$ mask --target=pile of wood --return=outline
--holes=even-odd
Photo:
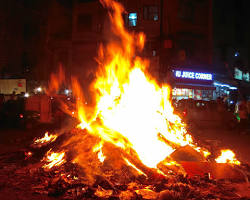
[[[88,170],[79,165],[68,162],[58,167],[54,167],[50,170],[46,170],[42,168],[42,164],[34,154],[30,159],[25,159],[27,156],[27,150],[23,150],[10,154],[0,155],[1,178],[0,187],[12,187],[19,192],[25,192],[27,196],[27,187],[32,195],[38,195],[63,199],[119,199],[123,200],[136,199],[176,199],[180,200],[193,199],[248,199],[247,192],[250,189],[246,180],[241,182],[239,180],[227,179],[211,179],[210,174],[196,175],[190,175],[170,170],[165,176],[151,177],[144,174],[139,174],[131,167],[124,164],[118,168],[114,168],[108,163],[100,165],[100,171],[92,176],[92,181],[87,174]],[[242,165],[241,168],[246,174],[249,173],[249,165]]]

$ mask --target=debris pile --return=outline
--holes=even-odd
[[[27,190],[34,195],[39,195],[64,199],[119,199],[123,200],[138,199],[174,199],[182,200],[191,199],[249,199],[249,193],[248,178],[250,178],[250,169],[249,165],[233,166],[229,164],[224,164],[223,172],[225,168],[233,169],[241,174],[241,178],[223,175],[214,179],[209,171],[204,170],[205,166],[204,162],[196,161],[180,161],[181,164],[164,170],[169,171],[163,175],[149,177],[145,174],[139,174],[138,171],[131,166],[124,164],[118,168],[113,167],[109,164],[110,160],[106,160],[104,163],[99,162],[99,168],[91,180],[84,167],[72,162],[65,162],[59,166],[55,166],[49,169],[43,167],[44,163],[40,161],[43,148],[39,147],[38,149],[32,148],[10,154],[1,155],[0,160],[1,176],[0,188],[13,186],[16,190]],[[216,163],[212,163],[214,169],[216,169]],[[231,170],[224,173],[230,174]],[[176,151],[173,155],[177,155]]]

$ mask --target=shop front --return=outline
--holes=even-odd
[[[197,100],[211,100],[215,99],[214,95],[215,87],[213,84],[213,74],[211,73],[199,71],[178,69],[174,69],[173,71],[172,69],[172,79],[171,83],[172,87],[172,98],[177,100],[177,101],[181,99],[187,99],[191,98]]]

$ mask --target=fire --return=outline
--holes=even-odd
[[[93,152],[98,152],[98,158],[101,163],[103,163],[106,157],[105,155],[104,157],[102,150],[103,144],[102,140],[101,142],[93,147]]]
[[[50,149],[47,153],[47,157],[44,160],[49,164],[45,164],[43,167],[43,168],[48,169],[49,169],[55,166],[59,166],[66,162],[65,157],[65,152],[55,153],[56,152],[51,152],[51,151]]]
[[[129,161],[128,159],[124,158],[123,158],[127,164],[136,170],[139,174],[144,174],[142,175],[148,176],[143,172],[130,162]]]
[[[218,163],[229,163],[233,164],[240,165],[240,161],[238,161],[235,157],[234,151],[233,153],[232,151],[228,149],[226,150],[221,150],[221,155],[214,160]]]
[[[100,150],[98,154],[98,160],[99,158],[100,162],[104,162],[105,158],[106,158],[103,154],[102,150]]]
[[[56,135],[51,134],[50,136],[48,132],[46,132],[44,136],[44,137],[36,139],[34,142],[34,144],[44,144],[55,141],[57,137],[57,135]]]
[[[99,137],[104,141],[112,143],[129,153],[130,149],[134,149],[143,163],[149,167],[156,167],[159,162],[163,160],[174,151],[176,146],[184,146],[193,142],[192,137],[186,133],[184,125],[179,117],[173,113],[173,108],[170,101],[170,88],[166,85],[160,87],[146,71],[149,66],[149,61],[134,55],[137,51],[141,51],[144,47],[145,37],[144,33],[134,34],[130,34],[124,27],[122,15],[124,11],[123,7],[117,2],[109,0],[103,0],[102,4],[115,10],[109,13],[110,19],[113,25],[112,28],[113,32],[120,40],[120,42],[112,42],[105,47],[100,45],[98,60],[99,68],[97,72],[97,78],[93,85],[92,89],[95,93],[96,103],[95,110],[91,117],[84,102],[84,97],[77,81],[73,78],[73,90],[78,98],[77,104],[78,116],[81,122],[78,127],[89,130],[88,132]]]
[[[76,78],[72,78],[72,90],[76,100],[76,110],[69,112],[78,118],[80,122],[77,128],[87,130],[83,132],[98,139],[85,145],[95,153],[102,164],[109,153],[103,154],[103,147],[105,143],[110,143],[121,149],[121,157],[127,164],[140,171],[146,171],[137,160],[138,160],[148,167],[153,168],[157,168],[157,164],[163,161],[174,151],[180,147],[188,145],[200,152],[206,157],[211,154],[207,150],[197,146],[193,141],[192,136],[188,134],[180,117],[174,113],[170,98],[171,88],[165,84],[159,85],[147,71],[150,66],[150,62],[146,59],[135,55],[143,50],[145,39],[144,33],[129,33],[124,27],[123,16],[124,9],[118,2],[111,0],[100,0],[104,6],[109,8],[109,16],[112,23],[112,31],[116,39],[105,46],[100,45],[97,61],[99,65],[96,75],[95,81],[91,84],[89,89],[93,95],[94,103],[87,103],[79,83]],[[48,168],[65,163],[64,153],[49,153],[46,161],[50,163],[44,166]],[[81,146],[74,146],[80,155],[73,160],[85,166],[86,160],[92,160],[85,153],[89,151],[81,151]],[[58,88],[58,84],[64,81],[65,77],[61,74],[57,77],[63,80],[56,81],[55,76],[51,78],[58,83],[53,84],[50,91]],[[84,140],[84,135],[72,137],[72,141],[82,143],[78,140]],[[169,166],[174,164],[169,161]],[[71,142],[67,142],[66,146]]]

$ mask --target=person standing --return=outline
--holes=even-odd
[[[240,133],[244,133],[247,127],[248,121],[248,117],[247,104],[246,99],[243,99],[243,100],[239,102],[236,106],[236,113],[238,113],[239,119],[239,129],[238,129]]]

